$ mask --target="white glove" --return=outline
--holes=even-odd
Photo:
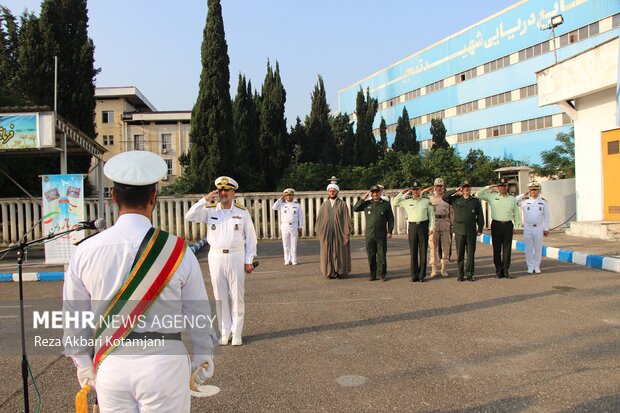
[[[77,377],[81,387],[86,384],[90,385],[92,391],[95,389],[96,373],[93,367],[89,366],[90,367],[77,367]]]
[[[209,355],[210,356],[194,356],[191,366],[193,373],[199,368],[203,368],[205,370],[203,374],[204,374],[205,378],[211,378],[214,373],[214,364],[213,357]],[[208,363],[205,369],[204,363]]]

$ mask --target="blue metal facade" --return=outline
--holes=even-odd
[[[578,41],[560,46],[557,50],[558,60],[563,60],[620,35],[620,28],[610,23],[610,17],[620,13],[620,2],[615,0],[530,0],[520,2],[484,20],[339,91],[338,102],[340,112],[354,113],[357,91],[368,89],[381,105],[373,127],[378,128],[382,116],[388,125],[394,125],[405,106],[411,119],[462,104],[536,84],[536,72],[555,63],[553,49],[534,57],[523,60],[512,58],[511,64],[501,69],[481,74],[467,80],[449,85],[437,91],[396,103],[389,107],[382,107],[381,103],[406,93],[469,70],[551,39],[551,30],[542,30],[554,15],[562,14],[565,22],[555,28],[556,38],[578,29],[606,19],[606,23],[599,26],[600,32]],[[540,162],[539,153],[554,147],[557,133],[570,130],[570,125],[553,125],[553,127],[458,143],[455,148],[464,156],[470,149],[482,149],[486,155],[512,158],[534,163]],[[536,95],[459,115],[453,114],[443,119],[449,136],[460,133],[562,113],[558,106],[538,107]],[[418,140],[430,139],[430,121],[416,125]],[[393,142],[394,132],[388,134],[389,141]]]

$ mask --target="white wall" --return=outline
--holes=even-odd
[[[574,215],[576,211],[575,179],[564,179],[562,180],[557,180],[541,182],[541,194],[544,199],[548,201],[551,212],[551,221],[550,228],[554,228],[564,223],[563,227],[568,227],[567,220],[574,221],[575,219]]]
[[[603,188],[601,131],[608,130],[616,127],[615,120],[616,103],[615,98],[615,88],[610,88],[576,99],[575,104],[578,113],[578,117],[574,124],[575,128],[576,191],[577,195],[577,221],[601,221],[603,217]]]

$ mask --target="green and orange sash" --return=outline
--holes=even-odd
[[[125,282],[107,306],[95,333],[95,350],[94,365],[96,370],[100,364],[121,342],[132,330],[141,315],[146,313],[151,304],[155,301],[174,274],[184,256],[186,249],[186,241],[176,236],[152,227],[147,233],[141,245],[131,270]]]

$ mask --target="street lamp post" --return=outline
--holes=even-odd
[[[548,30],[549,29],[553,30],[552,31],[553,47],[554,53],[554,62],[556,65],[558,60],[557,57],[557,49],[555,39],[555,28],[563,23],[563,17],[560,13],[560,15],[553,16],[550,20],[549,24],[544,29]]]

